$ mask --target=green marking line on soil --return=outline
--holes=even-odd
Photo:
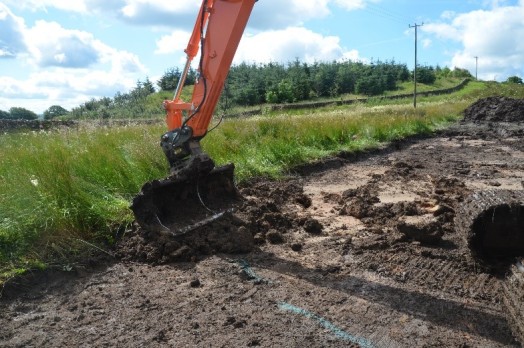
[[[320,325],[334,333],[339,338],[349,341],[353,343],[358,344],[363,348],[374,348],[373,344],[365,338],[357,337],[350,334],[333,324],[324,318],[316,314],[309,311],[292,305],[281,301],[278,305],[279,309],[297,314],[313,320],[319,323]]]

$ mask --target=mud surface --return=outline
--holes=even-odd
[[[511,267],[506,280],[504,283],[504,289],[502,297],[503,301],[503,310],[505,311],[508,322],[512,332],[519,342],[524,342],[524,267],[523,263],[524,259],[519,258]]]
[[[344,155],[299,168],[287,180],[273,181],[258,179],[244,184],[239,188],[244,198],[237,211],[210,225],[176,238],[145,232],[136,227],[125,235],[115,251],[115,257],[88,269],[76,268],[69,272],[51,272],[5,288],[0,303],[0,347],[110,346],[115,347],[169,346],[234,347],[517,347],[502,306],[506,269],[499,264],[491,268],[480,265],[468,250],[464,236],[456,232],[455,222],[462,203],[474,192],[481,190],[524,190],[524,124],[512,117],[496,123],[485,109],[506,101],[501,99],[477,107],[475,114],[485,112],[484,119],[467,112],[464,121],[431,137],[406,140],[367,154]]]

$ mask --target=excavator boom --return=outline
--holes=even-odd
[[[131,208],[135,214],[137,222],[146,230],[171,233],[175,235],[185,233],[222,216],[232,209],[240,197],[235,187],[233,173],[235,167],[231,164],[221,167],[216,167],[212,159],[201,150],[200,141],[206,134],[235,54],[256,0],[203,0],[196,21],[194,28],[185,52],[187,56],[186,63],[172,100],[166,100],[163,104],[166,111],[166,120],[168,131],[162,135],[160,144],[169,164],[170,176],[165,179],[146,183],[139,194],[134,198]],[[197,78],[190,101],[186,102],[179,98],[193,59],[200,53]]]
[[[185,167],[187,158],[200,154],[200,139],[206,135],[209,125],[221,93],[236,51],[254,5],[255,0],[203,0],[190,40],[186,49],[187,61],[176,91],[173,100],[163,102],[167,112],[166,121],[169,131],[162,136],[161,145],[173,171]],[[198,77],[193,90],[191,101],[187,102],[180,100],[181,90],[191,62],[196,56],[200,51],[200,59],[198,67]]]
[[[191,102],[187,104],[179,100],[181,87],[180,82],[173,100],[166,103],[168,129],[172,130],[181,126],[178,110],[185,110],[199,107],[198,116],[188,118],[187,125],[191,127],[195,137],[203,137],[206,133],[214,111],[221,93],[236,51],[254,5],[255,0],[209,0],[203,1],[191,38],[185,51],[187,55],[187,61],[191,62],[197,54],[199,45],[201,55],[199,67],[199,80],[194,86]],[[184,71],[188,69],[187,62]]]

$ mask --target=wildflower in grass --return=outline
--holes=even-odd
[[[33,186],[37,187],[39,184],[39,182],[37,178],[35,178],[37,177],[33,175],[32,177],[31,175],[30,181]]]

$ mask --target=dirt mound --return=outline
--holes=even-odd
[[[464,121],[479,122],[524,122],[524,100],[504,97],[494,97],[482,98],[467,108],[464,112]]]

